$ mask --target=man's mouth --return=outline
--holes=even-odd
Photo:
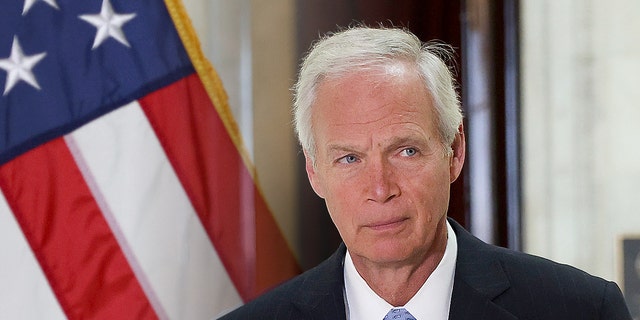
[[[391,230],[400,226],[409,218],[403,217],[401,218],[397,218],[380,221],[375,222],[365,225],[365,227],[378,231],[380,231]]]

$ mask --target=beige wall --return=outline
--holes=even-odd
[[[522,25],[523,161],[525,250],[574,265],[602,277],[620,281],[618,248],[620,237],[629,234],[640,234],[640,196],[640,150],[638,125],[640,118],[640,92],[637,88],[637,78],[640,73],[640,43],[636,40],[640,30],[640,2],[633,0],[524,0],[521,7]]]
[[[297,147],[293,134],[290,112],[291,100],[290,88],[294,82],[297,63],[295,53],[294,0],[183,0],[201,41],[203,49],[220,75],[229,96],[229,103],[240,126],[246,147],[255,164],[258,183],[268,203],[285,236],[296,253],[297,236],[296,232],[297,218],[295,210],[296,192],[294,170]]]
[[[297,197],[295,171],[297,146],[291,123],[291,107],[292,97],[290,89],[296,76],[296,70],[294,0],[252,0],[253,67],[254,142],[255,161],[259,180],[266,198],[280,226],[293,249],[297,253],[297,215],[295,201]]]

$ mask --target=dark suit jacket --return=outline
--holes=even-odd
[[[449,320],[457,320],[548,319],[577,320],[598,319],[607,320],[632,320],[617,284],[590,275],[577,269],[541,258],[489,245],[474,237],[454,221],[449,219],[457,237],[458,251]],[[221,319],[346,319],[343,291],[344,282],[343,271],[343,260],[346,250],[343,243],[335,254],[319,265],[243,306]]]

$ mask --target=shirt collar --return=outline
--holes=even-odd
[[[448,237],[444,255],[437,267],[418,291],[407,303],[404,307],[417,319],[448,319],[457,255],[457,242],[455,233],[447,221],[447,231]],[[346,311],[349,320],[372,319],[382,319],[393,306],[377,295],[366,283],[356,270],[348,250],[344,262],[345,296]]]

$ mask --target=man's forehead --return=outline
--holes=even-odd
[[[364,75],[354,75],[354,78],[342,78],[324,82],[318,89],[316,97],[311,107],[312,117],[328,118],[333,117],[356,117],[357,119],[350,118],[344,119],[333,119],[338,120],[352,121],[356,124],[364,124],[383,120],[394,115],[401,117],[409,115],[411,118],[419,114],[431,115],[432,104],[431,97],[426,88],[422,87],[420,82],[410,83],[390,80],[372,81]]]

